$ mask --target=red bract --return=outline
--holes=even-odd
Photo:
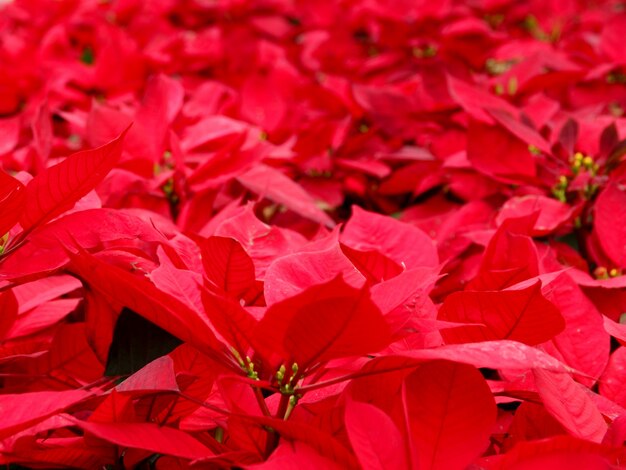
[[[484,469],[603,468],[623,466],[626,431],[625,355],[626,335],[626,211],[626,57],[622,43],[626,19],[619,2],[474,0],[416,1],[87,1],[0,0],[0,465],[34,468]]]

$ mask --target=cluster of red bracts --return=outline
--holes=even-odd
[[[626,223],[626,64],[624,4],[618,1],[412,0],[183,0],[15,0],[0,6],[0,465],[18,464],[27,468],[202,469],[241,467],[256,469],[607,469],[626,463]]]

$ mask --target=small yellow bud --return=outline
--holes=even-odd
[[[591,168],[592,168],[594,162],[591,156],[585,156],[582,161],[583,166],[588,169]]]
[[[279,384],[281,383],[284,378],[286,370],[286,369],[284,365],[281,365],[279,369],[276,373],[276,378]]]
[[[616,277],[620,275],[619,269],[613,268],[609,271],[609,276],[612,277]]]
[[[600,266],[594,270],[594,276],[598,279],[607,279],[608,277],[608,271],[606,267]]]

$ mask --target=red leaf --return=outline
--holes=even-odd
[[[241,415],[236,418],[249,425],[263,426],[264,429],[271,428],[280,434],[281,438],[296,443],[305,444],[316,451],[317,454],[334,462],[342,468],[347,469],[359,468],[355,458],[349,450],[333,436],[318,427],[310,425],[305,422],[296,422],[292,420],[286,421],[279,419],[262,416]]]
[[[106,364],[108,353],[113,337],[115,325],[119,314],[119,312],[113,308],[103,295],[94,291],[88,290],[84,293],[85,311],[85,334],[88,343],[96,355],[103,364]]]
[[[361,465],[364,470],[384,470],[393,468],[397,469],[408,468],[405,454],[400,447],[402,440],[400,432],[390,417],[373,405],[350,400],[347,404],[345,411],[345,426],[352,446]]]
[[[626,220],[626,186],[613,182],[607,185],[602,191],[598,197],[594,206],[595,214],[593,219],[594,223],[594,231],[601,246],[604,251],[615,264],[618,267],[626,267],[626,224],[616,224],[615,220]]]
[[[610,60],[618,64],[622,65],[626,64],[626,53],[623,46],[623,33],[626,27],[626,15],[622,14],[610,15],[607,19],[607,21],[601,31],[600,49],[608,58]]]
[[[49,157],[53,142],[53,132],[51,116],[48,105],[44,102],[37,110],[31,126],[33,134],[33,143],[42,164],[46,163]]]
[[[47,352],[28,364],[27,370],[34,375],[45,377],[39,380],[39,385],[42,386],[48,382],[52,387],[60,381],[66,384],[72,384],[77,387],[87,385],[98,380],[104,372],[104,364],[100,363],[86,341],[84,323],[69,323],[60,325]]]
[[[324,362],[334,358],[358,355],[376,351],[387,345],[390,339],[389,327],[381,313],[371,300],[367,290],[352,288],[339,276],[324,284],[311,287],[300,294],[286,299],[271,306],[259,324],[254,336],[257,349],[267,354],[275,353],[281,355],[284,360],[297,362],[301,372],[318,362]]]
[[[518,290],[476,292],[472,291],[455,292],[447,297],[439,312],[438,319],[446,321],[464,323],[469,323],[469,325],[442,330],[442,335],[446,343],[466,343],[500,339],[508,339],[534,345],[550,340],[564,329],[565,323],[558,309],[541,294],[540,281],[532,286]]]
[[[601,442],[607,430],[607,425],[597,407],[587,393],[584,386],[575,382],[568,373],[534,369],[533,372],[537,389],[547,410],[574,436],[595,442]]]
[[[331,459],[321,455],[312,447],[299,441],[293,442],[283,440],[266,462],[245,467],[252,470],[317,470],[321,469],[332,470],[346,470],[343,466]]]
[[[203,289],[202,294],[202,301],[208,318],[215,329],[240,355],[245,356],[252,341],[253,335],[257,322],[241,305],[236,299],[224,297],[207,289]]]
[[[509,183],[516,183],[533,180],[536,174],[535,162],[533,156],[528,149],[528,145],[507,131],[498,126],[492,126],[472,120],[468,128],[467,157],[476,169],[480,172],[501,181]]]
[[[611,356],[609,362],[599,381],[601,394],[622,406],[626,406],[626,347],[619,347]]]
[[[576,468],[595,470],[614,468],[611,463],[618,465],[624,459],[624,448],[603,446],[587,441],[569,436],[556,436],[551,438],[519,443],[510,451],[501,457],[483,459],[484,467],[490,470],[568,470]]]
[[[184,89],[180,82],[163,74],[159,74],[148,79],[145,92],[141,106],[135,117],[135,125],[127,137],[127,149],[133,156],[147,158],[154,162],[160,162],[168,134],[168,128],[175,118],[183,104]]]
[[[25,313],[19,315],[16,322],[7,334],[7,338],[13,339],[39,333],[48,328],[56,324],[69,315],[76,308],[79,303],[79,299],[73,298],[67,299],[59,299],[43,303]]]
[[[12,117],[4,118],[0,118],[0,133],[3,137],[0,143],[0,155],[5,155],[15,148],[19,141],[20,133],[21,115],[19,114]]]
[[[347,246],[342,244],[341,248],[344,253],[361,273],[366,277],[368,281],[374,284],[393,278],[402,272],[402,267],[389,258],[377,251],[372,250],[366,251],[356,250]]]
[[[525,401],[519,406],[515,412],[512,423],[507,432],[508,435],[505,442],[506,449],[512,447],[515,443],[532,440],[541,439],[557,435],[566,434],[565,430],[557,420],[551,415],[547,411],[544,406],[529,401]]]
[[[121,156],[123,139],[129,127],[118,138],[103,146],[92,150],[83,151],[69,156],[62,162],[47,169],[35,177],[26,187],[26,200],[24,208],[19,220],[22,227],[25,231],[29,231],[47,222],[73,207],[75,203],[98,185],[115,165]]]
[[[180,391],[176,379],[173,359],[168,356],[163,356],[151,362],[125,380],[115,388],[119,392],[134,392],[132,393],[163,391]]]
[[[471,84],[469,84],[448,74],[447,81],[449,90],[452,97],[464,110],[474,118],[488,124],[493,124],[494,120],[489,113],[484,110],[491,109],[506,111],[514,116],[518,114],[517,109],[504,100],[495,96],[487,91],[482,90]]]
[[[496,219],[497,224],[501,224],[506,218],[516,218],[533,214],[538,211],[539,214],[532,231],[532,236],[543,236],[555,230],[570,219],[574,213],[574,209],[568,205],[555,199],[540,195],[528,195],[510,198],[502,207]]]
[[[412,448],[413,467],[423,469],[440,469],[445,470],[464,469],[478,457],[489,446],[489,438],[496,422],[496,404],[489,388],[483,377],[474,367],[448,362],[435,361],[424,365],[407,377],[404,384],[403,395],[406,416]]]
[[[185,269],[179,269],[175,267],[173,263],[163,249],[163,245],[157,248],[157,255],[161,264],[147,275],[157,288],[163,292],[175,298],[183,303],[192,310],[202,311],[202,305],[200,293],[201,274]]]
[[[566,371],[566,367],[556,359],[534,347],[508,340],[499,340],[497,341],[486,341],[478,343],[452,345],[431,349],[416,350],[405,352],[401,356],[408,358],[414,358],[420,360],[427,360],[442,359],[474,365],[476,367],[482,367],[494,369],[523,369],[543,369],[553,371]]]
[[[38,278],[66,264],[68,260],[68,255],[62,246],[70,245],[75,241],[82,247],[89,249],[105,246],[115,241],[123,240],[127,244],[136,243],[153,245],[159,242],[165,242],[166,238],[152,226],[138,217],[114,209],[91,209],[64,216],[50,223],[38,230],[30,236],[28,243],[24,245],[12,255],[4,259],[0,267],[0,276],[7,279],[24,281]]]
[[[364,283],[364,277],[347,258],[336,241],[336,234],[331,234],[328,241],[330,245],[320,250],[307,247],[307,251],[290,254],[281,257],[271,264],[267,270],[265,277],[265,298],[268,306],[298,294],[312,286],[329,282],[340,274],[346,283],[353,287],[361,287]]]
[[[49,391],[25,393],[10,395],[0,395],[0,408],[2,411],[2,420],[0,424],[0,439],[9,436],[63,410],[84,399],[94,394],[91,392],[80,390],[69,390],[67,391],[55,392]]]
[[[157,453],[162,453],[193,460],[214,455],[212,451],[206,447],[197,440],[186,433],[172,428],[151,423],[107,423],[87,422],[73,419],[74,424],[88,433],[111,443],[121,446],[148,450]]]
[[[215,354],[211,347],[220,350],[220,345],[208,325],[199,313],[192,310],[181,302],[159,290],[147,280],[132,274],[116,266],[110,265],[81,249],[78,253],[68,253],[71,261],[71,270],[77,274],[93,289],[99,292],[116,304],[125,306],[182,340],[189,342],[203,351]]]
[[[0,341],[4,340],[7,333],[11,328],[17,318],[18,312],[18,304],[15,296],[12,290],[0,292]]]
[[[516,119],[510,113],[500,110],[492,109],[488,111],[501,125],[514,135],[527,144],[532,145],[536,147],[543,152],[550,153],[551,149],[549,143],[534,129]]]
[[[25,200],[25,188],[21,182],[0,169],[0,237],[3,237],[18,221],[22,213]]]
[[[556,306],[565,320],[565,329],[553,337],[551,342],[543,346],[545,351],[560,359],[573,368],[591,377],[589,378],[580,377],[581,383],[591,386],[600,375],[607,364],[611,347],[609,335],[604,328],[602,315],[590,300],[568,275],[561,275],[550,284],[545,293],[546,298]]]
[[[514,225],[522,225],[529,230],[534,226],[535,215],[517,219],[508,219],[502,223],[487,245],[482,259],[478,276],[471,281],[467,288],[474,290],[500,290],[539,275],[537,250],[532,239],[524,234],[518,233],[520,228]]]
[[[353,206],[351,217],[345,226],[340,239],[343,244],[355,250],[366,251],[378,251],[398,264],[408,269],[423,266],[435,267],[439,262],[435,244],[428,235],[418,228],[387,216],[377,214],[366,211],[357,206]]]
[[[252,287],[255,281],[255,274],[254,265],[250,257],[237,240],[230,238],[213,236],[198,243],[201,250],[202,260],[206,276],[213,284],[226,293],[235,297],[239,297]]]
[[[266,197],[276,203],[281,204],[298,214],[304,217],[332,228],[336,224],[326,213],[317,206],[315,200],[298,184],[282,173],[266,165],[260,164],[255,166],[242,175],[237,178],[239,182],[253,192],[262,197]]]

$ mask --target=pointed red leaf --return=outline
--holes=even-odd
[[[553,357],[536,348],[510,340],[499,340],[497,341],[486,341],[477,343],[449,345],[437,348],[409,351],[402,353],[403,357],[425,360],[443,359],[492,369],[523,369],[543,369],[553,371],[564,371],[569,369]]]
[[[24,186],[20,181],[1,170],[0,171],[0,237],[2,237],[18,222],[22,213],[26,194]]]
[[[603,250],[618,268],[626,267],[626,224],[615,223],[616,220],[625,220],[626,216],[626,185],[611,182],[602,191],[598,197],[594,206],[595,214],[593,219],[594,223],[594,232]]]
[[[244,357],[252,341],[253,333],[258,322],[241,305],[236,299],[225,297],[218,293],[213,292],[205,288],[202,291],[202,300],[206,314],[216,331],[233,347]]]
[[[74,424],[86,432],[106,441],[125,447],[143,449],[157,453],[161,453],[188,459],[197,459],[214,455],[212,451],[188,434],[176,429],[151,423],[107,423],[89,422],[73,419]]]
[[[353,206],[353,214],[345,226],[340,239],[343,244],[355,250],[366,251],[378,251],[398,264],[408,269],[423,266],[433,267],[438,265],[438,255],[434,242],[428,235],[418,228],[390,217],[366,211],[357,206]]]
[[[608,364],[599,381],[601,394],[622,406],[626,406],[626,348],[622,346],[613,352],[611,356]]]
[[[595,442],[601,442],[607,430],[607,425],[596,405],[587,393],[584,386],[575,382],[568,373],[534,369],[533,372],[537,389],[547,410],[574,436]]]
[[[0,292],[0,341],[4,340],[7,333],[13,325],[18,315],[18,303],[12,290],[7,290],[9,291]]]
[[[0,408],[3,417],[0,423],[0,439],[9,436],[69,407],[78,402],[92,395],[94,393],[83,390],[70,390],[57,392],[49,391],[14,394],[0,395]]]
[[[336,224],[324,211],[317,206],[315,200],[301,186],[279,171],[262,164],[253,167],[244,174],[237,177],[238,181],[251,191],[276,203],[281,204],[298,214],[304,217],[332,228]]]
[[[480,373],[473,367],[450,362],[435,361],[422,366],[405,379],[403,391],[403,399],[412,448],[413,467],[422,469],[463,470],[489,446],[489,439],[496,421],[496,404],[487,383]]]
[[[278,432],[282,440],[286,440],[295,443],[305,444],[314,450],[317,454],[334,462],[344,469],[354,469],[359,468],[356,459],[350,451],[337,439],[326,430],[320,428],[304,422],[298,422],[291,420],[287,421],[270,417],[260,416],[243,415],[236,418],[249,426],[252,425],[263,426],[264,429],[271,428]]]
[[[281,355],[284,360],[297,362],[302,371],[318,362],[324,362],[335,358],[358,355],[376,351],[387,345],[390,340],[390,330],[379,309],[373,304],[366,289],[354,289],[339,276],[327,283],[312,287],[297,295],[286,299],[271,306],[259,324],[254,335],[257,349],[267,354],[275,353]]]
[[[42,377],[39,382],[42,386],[49,381],[52,386],[60,381],[66,384],[72,384],[77,387],[87,385],[96,381],[104,374],[104,364],[100,363],[88,344],[85,335],[85,323],[69,323],[60,325],[47,352],[28,364],[27,370],[34,375],[38,375]]]
[[[550,340],[564,329],[565,323],[558,309],[542,295],[539,281],[533,285],[524,289],[514,290],[478,292],[472,291],[456,292],[448,296],[439,312],[438,319],[445,321],[471,324],[466,326],[447,328],[441,332],[446,343],[465,343],[499,339],[508,339],[534,345]]]
[[[147,222],[136,216],[115,209],[90,209],[61,217],[38,230],[30,236],[29,243],[24,245],[12,255],[5,258],[0,266],[0,277],[22,281],[40,278],[47,273],[67,264],[68,256],[62,245],[72,245],[74,241],[84,248],[90,249],[103,246],[115,241],[123,240],[127,243],[134,243],[153,245],[157,243],[166,241],[164,235]],[[50,290],[48,286],[44,289],[40,289],[41,294]],[[24,263],[24,259],[28,259],[28,263]]]
[[[250,257],[237,240],[230,238],[213,236],[198,243],[201,250],[202,260],[206,276],[213,284],[226,293],[238,298],[253,286],[255,279],[254,265]]]
[[[370,404],[350,400],[346,405],[345,414],[345,426],[352,446],[361,465],[364,470],[384,470],[392,468],[408,468],[405,453],[402,448],[403,439],[399,430],[390,417],[378,408]]]
[[[555,199],[540,195],[516,196],[508,200],[502,207],[496,219],[496,223],[500,224],[508,218],[515,218],[530,215],[538,211],[539,213],[537,220],[534,225],[532,235],[537,236],[543,236],[555,230],[570,219],[574,213],[574,209],[567,204],[561,202]]]
[[[178,269],[165,253],[162,245],[157,248],[157,255],[161,264],[147,275],[153,283],[158,289],[182,302],[188,307],[193,310],[202,311],[202,304],[200,296],[200,292],[201,274],[185,269]]]
[[[474,290],[500,290],[539,275],[537,250],[532,239],[525,234],[519,233],[531,228],[535,225],[536,214],[522,218],[505,220],[492,237],[487,246],[482,258],[479,273],[469,284],[466,288]]]
[[[72,154],[63,161],[47,169],[35,177],[26,187],[26,200],[24,208],[19,220],[24,230],[29,231],[47,222],[73,207],[75,203],[98,185],[115,165],[121,156],[123,140],[128,128],[120,136],[111,142],[101,147]]]
[[[78,253],[68,253],[71,261],[71,270],[80,276],[89,286],[117,304],[127,307],[148,320],[182,340],[187,341],[204,351],[211,351],[210,345],[219,350],[220,344],[199,312],[195,312],[178,300],[162,292],[146,279],[135,275],[116,266],[110,265],[81,249]]]
[[[251,470],[317,470],[321,469],[332,470],[346,470],[343,466],[331,459],[321,455],[312,447],[301,442],[292,442],[283,440],[267,461],[260,464],[250,465],[245,467]]]
[[[544,346],[545,351],[560,359],[566,364],[575,369],[590,376],[590,378],[581,377],[579,380],[590,387],[604,370],[607,364],[611,347],[610,336],[604,328],[603,316],[584,293],[569,276],[564,274],[555,279],[546,290],[546,298],[558,308],[565,321],[565,328],[551,339],[553,340]]]
[[[616,447],[604,446],[591,442],[569,436],[555,436],[550,438],[518,443],[513,449],[505,454],[498,460],[492,458],[484,459],[488,461],[493,460],[495,462],[480,466],[490,470],[565,470],[576,469],[601,470],[619,467],[619,463],[624,459],[626,453],[622,447]]]
[[[399,264],[377,251],[372,250],[364,251],[354,249],[342,244],[341,248],[344,253],[363,275],[373,284],[390,279],[398,275],[402,272],[402,268]]]
[[[471,119],[467,133],[467,158],[478,171],[501,181],[509,183],[532,180],[536,174],[535,159],[528,149],[528,145],[506,130],[498,126],[492,126]]]
[[[84,295],[85,321],[85,334],[88,343],[96,355],[103,364],[106,364],[108,353],[114,334],[114,330],[119,313],[106,299],[104,295],[92,290],[86,290]]]
[[[359,287],[363,286],[365,279],[345,255],[336,241],[336,235],[330,235],[334,238],[329,240],[330,246],[320,250],[316,249],[286,255],[279,258],[271,264],[267,270],[264,281],[265,285],[265,298],[268,306],[298,294],[312,286],[328,282],[340,274],[346,283],[353,287]]]
[[[469,84],[448,74],[447,79],[448,88],[453,99],[469,114],[474,118],[489,124],[493,124],[494,120],[489,113],[485,109],[492,109],[505,111],[515,116],[518,114],[518,110],[506,101],[472,84]]]
[[[151,362],[133,374],[116,387],[117,392],[134,392],[132,393],[163,391],[179,391],[179,387],[176,379],[173,359],[169,356],[163,356]]]
[[[491,109],[490,108],[489,113],[492,117],[510,132],[528,145],[532,145],[544,152],[549,153],[551,152],[550,145],[536,130],[514,118],[510,113],[501,110]]]

